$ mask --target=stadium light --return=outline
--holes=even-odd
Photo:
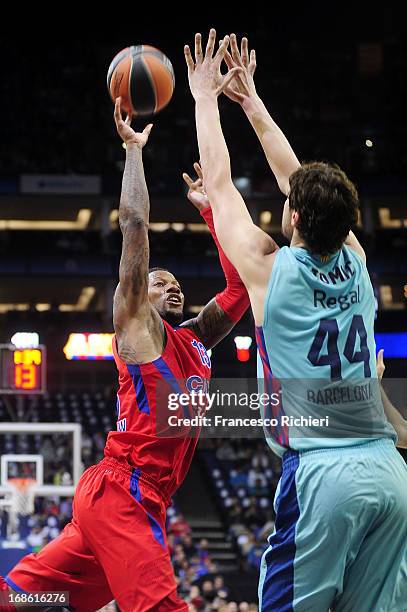
[[[66,344],[63,349],[66,359],[71,360],[106,360],[113,359],[112,342],[113,334],[109,333],[71,333]]]
[[[236,345],[237,353],[237,359],[242,362],[247,362],[250,357],[250,352],[249,350],[252,343],[252,338],[248,336],[235,336],[234,341]]]
[[[39,334],[36,332],[16,332],[11,339],[11,343],[19,349],[37,348],[39,345]]]

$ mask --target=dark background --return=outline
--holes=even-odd
[[[191,5],[181,9],[150,7],[114,7],[120,14],[100,10],[90,23],[77,9],[56,6],[47,17],[53,25],[38,24],[28,29],[29,17],[25,15],[25,31],[4,29],[0,50],[3,60],[0,87],[1,114],[0,207],[0,304],[25,304],[29,309],[21,312],[12,307],[0,313],[0,341],[8,341],[14,331],[37,330],[48,347],[50,362],[49,386],[98,384],[99,375],[108,375],[115,385],[113,364],[66,363],[61,350],[70,331],[111,331],[111,297],[116,283],[121,241],[117,226],[112,228],[108,221],[110,211],[118,207],[124,154],[112,120],[113,106],[106,89],[106,70],[114,54],[129,44],[149,43],[161,49],[172,60],[176,81],[175,93],[169,106],[153,119],[155,126],[144,154],[153,223],[199,223],[200,217],[186,199],[181,175],[198,158],[192,97],[189,92],[182,45],[193,42],[194,31],[201,31],[205,37],[210,26],[216,27],[219,36],[234,31],[240,37],[246,34],[257,53],[256,85],[270,112],[289,138],[300,160],[321,159],[338,163],[358,186],[361,198],[361,223],[357,232],[367,252],[370,272],[378,300],[378,331],[403,331],[407,329],[405,289],[407,274],[406,204],[407,126],[405,119],[407,62],[405,21],[391,3],[377,8],[362,3],[352,7],[315,2],[297,8],[293,6],[247,7],[245,11],[231,7],[204,9]],[[224,284],[209,234],[184,229],[180,232],[170,228],[164,232],[150,231],[152,264],[168,267],[181,280],[188,306],[205,304]],[[272,211],[272,224],[263,227],[285,244],[278,231],[283,201],[253,131],[239,107],[225,98],[220,104],[222,123],[231,155],[233,175],[250,179],[250,188],[245,198],[256,222],[261,223],[261,211]],[[21,194],[21,174],[93,174],[101,177],[101,195],[55,196]],[[74,220],[83,207],[92,211],[87,229],[79,231],[8,229],[7,220]],[[241,365],[236,360],[233,338],[227,339],[214,353],[215,376],[255,373],[254,345],[249,364]],[[60,303],[75,304],[84,286],[95,287],[94,296],[84,312],[60,312]],[[402,376],[405,368],[404,360],[388,360],[387,375]],[[253,335],[252,321],[249,314],[238,327],[238,334]],[[37,303],[49,303],[50,309],[39,313]],[[136,120],[134,125],[141,129],[149,118]],[[393,226],[383,221],[382,208]],[[367,138],[374,143],[370,149],[365,144]]]
[[[205,40],[210,27],[215,27],[219,36],[232,32],[249,38],[249,46],[257,50],[256,86],[269,111],[288,137],[300,160],[324,160],[338,163],[358,186],[362,214],[356,232],[365,249],[378,305],[376,332],[407,332],[407,124],[405,116],[407,97],[407,36],[402,7],[391,4],[309,2],[298,7],[293,3],[247,4],[240,10],[232,2],[223,6],[130,4],[94,6],[58,4],[29,7],[9,6],[0,26],[0,344],[8,341],[16,331],[37,331],[48,352],[48,394],[43,398],[0,397],[0,420],[75,421],[84,425],[82,461],[87,466],[101,459],[106,433],[114,427],[117,372],[112,361],[66,361],[62,350],[71,332],[112,332],[112,295],[117,282],[121,237],[114,214],[119,204],[124,155],[113,121],[113,105],[106,88],[106,71],[115,53],[130,44],[151,44],[166,53],[174,66],[176,85],[170,105],[153,119],[154,128],[143,154],[151,202],[151,264],[169,268],[179,279],[186,297],[186,318],[225,286],[211,237],[190,225],[202,221],[187,199],[181,175],[198,159],[193,100],[189,91],[182,47],[200,30]],[[244,523],[257,556],[264,549],[266,532],[260,537],[259,530],[272,516],[271,504],[280,469],[276,456],[268,452],[262,440],[203,440],[188,477],[175,501],[175,510],[200,520],[215,518],[226,548],[236,559],[219,561],[219,550],[209,548],[218,573],[224,571],[233,597],[256,600],[257,567],[238,546],[232,523]],[[254,219],[281,244],[287,244],[279,231],[284,196],[279,192],[258,141],[240,108],[225,98],[220,100],[222,124],[231,156],[233,176],[249,181],[245,199]],[[233,333],[214,350],[212,358],[214,377],[255,377],[256,358],[254,341],[248,363],[237,362],[234,334],[254,336],[252,316],[247,314]],[[23,193],[23,175],[99,176],[102,190],[94,195]],[[268,463],[266,491],[246,492],[240,500],[235,477],[245,478],[257,455]],[[55,435],[51,447],[50,480],[70,469],[70,451]],[[29,443],[23,436],[9,436],[0,450],[7,452],[44,452],[41,439]],[[85,229],[37,229],[35,222],[73,222],[83,208],[90,213]],[[386,359],[387,378],[405,378],[407,359]],[[46,504],[35,509],[39,526],[50,512],[58,515],[62,527],[69,517],[61,518],[61,508],[47,508]],[[82,311],[76,305],[87,286],[93,293]],[[196,544],[201,537],[197,522],[191,523]],[[151,118],[135,119],[134,126],[141,129]],[[271,212],[271,223],[264,223],[264,211]]]

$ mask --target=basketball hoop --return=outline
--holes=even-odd
[[[9,514],[9,520],[7,528],[7,535],[10,537],[18,533],[19,517],[25,517],[31,515],[34,511],[34,505],[35,489],[38,484],[38,480],[31,478],[16,478],[6,480],[6,487],[2,487],[2,492],[6,497],[0,500],[0,508],[4,508],[8,510]]]

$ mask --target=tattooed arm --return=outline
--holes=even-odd
[[[119,270],[119,284],[114,295],[113,319],[118,351],[121,358],[128,363],[141,363],[153,360],[162,353],[164,338],[164,330],[160,316],[150,305],[148,297],[148,277],[149,255],[148,230],[149,214],[149,197],[143,169],[142,150],[148,139],[152,124],[148,125],[142,133],[137,133],[130,127],[131,117],[123,120],[120,107],[120,99],[116,100],[114,118],[118,132],[126,146],[126,159],[123,177],[119,211],[119,222],[123,237],[122,251]]]
[[[237,322],[230,319],[228,315],[224,311],[218,304],[214,297],[202,310],[197,317],[184,322],[181,326],[192,329],[208,351],[215,346],[233,329]]]

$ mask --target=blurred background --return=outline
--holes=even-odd
[[[151,44],[161,49],[172,61],[177,85],[171,104],[153,119],[154,128],[143,155],[151,203],[151,265],[167,267],[178,279],[186,296],[186,318],[193,316],[223,287],[223,276],[212,239],[195,208],[188,202],[181,174],[198,159],[193,101],[189,91],[182,46],[192,42],[195,30],[205,34],[212,25],[220,35],[233,32],[249,37],[249,46],[256,49],[258,67],[255,77],[256,89],[302,161],[321,160],[339,163],[359,189],[361,205],[357,234],[366,251],[377,302],[376,334],[378,347],[384,347],[388,377],[405,377],[407,358],[407,128],[405,113],[407,98],[407,43],[405,23],[391,4],[374,11],[361,5],[340,9],[320,3],[310,3],[297,9],[273,8],[273,14],[260,6],[250,12],[214,18],[206,15],[161,14],[160,24],[139,16],[109,34],[82,35],[78,26],[69,37],[52,40],[38,31],[34,40],[3,36],[0,45],[3,61],[0,83],[0,343],[8,343],[17,332],[36,332],[47,351],[47,390],[45,395],[0,395],[0,421],[80,422],[83,427],[82,459],[86,467],[101,458],[106,433],[114,427],[117,377],[113,361],[101,358],[108,342],[88,334],[112,334],[112,296],[117,283],[121,241],[117,215],[125,154],[113,122],[113,106],[106,88],[106,72],[113,55],[130,44]],[[196,610],[255,610],[257,570],[274,517],[271,502],[281,466],[262,441],[235,440],[203,441],[187,481],[169,514],[170,543],[181,592]],[[225,98],[220,103],[222,124],[231,155],[233,179],[245,198],[254,220],[280,244],[287,244],[279,232],[283,200],[253,131],[240,108]],[[212,352],[213,377],[255,377],[256,357],[252,316],[248,313],[228,338]],[[49,483],[72,481],[71,442],[58,434],[34,436],[8,433],[0,437],[0,451],[50,454],[46,478]],[[70,497],[41,497],[20,537],[38,547],[56,535],[70,517]],[[2,512],[2,538],[7,541],[7,511]],[[148,119],[134,121],[135,128],[143,128]]]

